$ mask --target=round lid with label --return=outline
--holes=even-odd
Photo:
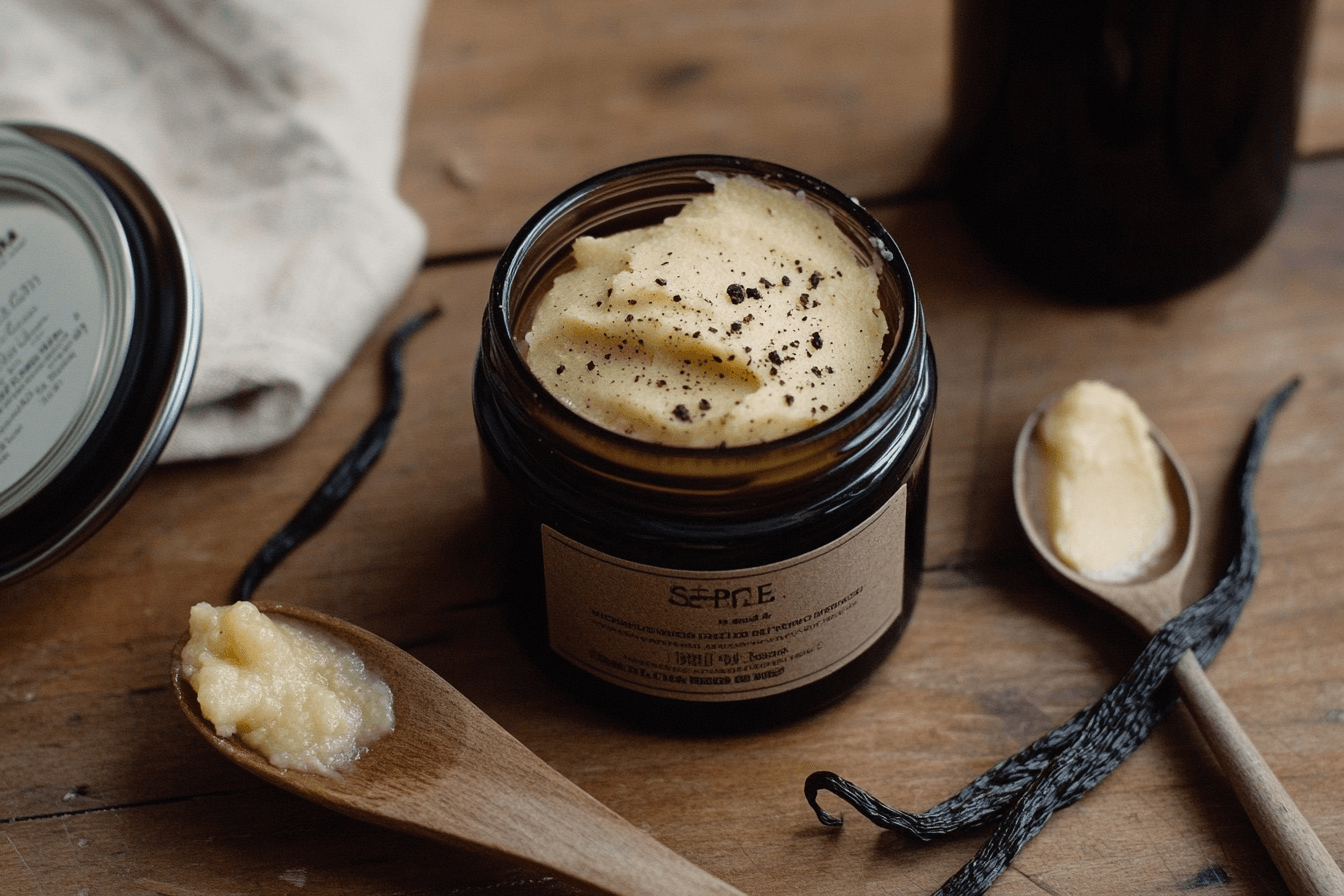
[[[185,401],[199,345],[201,295],[198,283],[176,223],[149,186],[109,150],[70,132],[35,125],[0,125],[0,582],[18,578],[56,560],[98,528],[123,503],[160,454]]]

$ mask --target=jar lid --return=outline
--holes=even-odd
[[[67,553],[100,527],[120,507],[160,455],[185,402],[198,353],[202,302],[199,284],[180,231],[167,208],[146,183],[111,151],[71,132],[38,125],[0,123],[0,584],[34,572]]]

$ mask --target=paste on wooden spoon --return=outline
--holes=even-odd
[[[1160,451],[1149,435],[1150,423],[1130,395],[1101,381],[1080,381],[1067,390],[1044,417],[1038,431],[1048,459],[1047,484],[1050,537],[1057,556],[1083,576],[1101,582],[1122,582],[1142,574],[1173,537],[1176,511],[1167,486]]]

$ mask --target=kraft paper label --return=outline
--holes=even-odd
[[[904,485],[883,508],[841,538],[802,556],[768,566],[724,571],[684,571],[631,563],[587,547],[544,526],[542,532],[550,642],[555,652],[601,679],[644,693],[685,700],[720,701],[782,693],[818,680],[857,657],[887,630],[902,612],[907,491]]]

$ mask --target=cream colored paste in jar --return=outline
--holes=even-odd
[[[347,645],[290,620],[270,618],[245,601],[220,608],[202,602],[191,609],[190,638],[182,652],[182,675],[196,691],[201,710],[222,738],[235,735],[278,767],[330,774],[362,755],[374,741],[394,728],[393,697],[387,685],[368,670],[357,653]]]
[[[717,176],[714,191],[696,197],[677,214],[656,225],[598,238],[581,236],[572,246],[576,267],[560,275],[538,305],[527,339],[527,364],[549,391],[578,413],[603,426],[645,441],[692,447],[736,446],[765,442],[802,431],[842,410],[872,383],[882,365],[887,322],[879,301],[877,273],[860,262],[829,213],[800,197],[745,176]]]
[[[1048,461],[1048,500],[1050,533],[1056,555],[1080,574],[1100,582],[1125,581],[1143,572],[1171,541],[1175,524],[1175,510],[1167,486],[1161,452],[1149,434],[1150,424],[1135,401],[1123,391],[1101,381],[1082,381],[1067,389],[1041,422],[1039,430]]]

